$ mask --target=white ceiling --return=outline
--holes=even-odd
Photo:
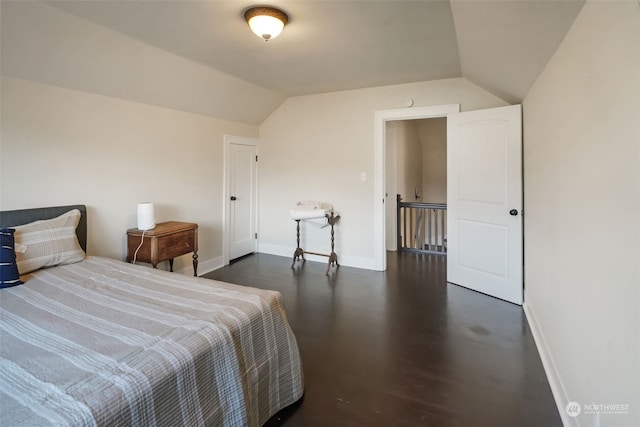
[[[45,3],[128,36],[287,96],[310,94],[457,77],[464,77],[509,102],[520,102],[563,38],[583,5],[584,0],[504,0],[496,1],[474,0],[340,0],[274,0],[266,2],[287,11],[291,21],[278,38],[265,43],[251,32],[242,16],[243,9],[258,3],[241,0],[181,0],[169,1],[125,0],[91,1],[64,0]]]

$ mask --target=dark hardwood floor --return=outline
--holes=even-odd
[[[290,269],[291,259],[263,254],[250,255],[204,277],[250,286],[279,290],[284,296],[287,315],[300,347],[305,376],[305,395],[301,401],[273,416],[266,426],[562,426],[561,421],[530,331],[521,307],[446,283],[446,257],[389,252],[387,272],[377,272],[346,267],[332,268],[329,276],[325,276],[326,264],[313,262],[297,263],[295,270]]]

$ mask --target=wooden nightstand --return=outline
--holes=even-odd
[[[144,241],[137,253],[136,257],[136,261],[148,262],[152,264],[153,268],[157,268],[157,263],[168,260],[170,267],[170,271],[173,271],[173,258],[193,252],[193,260],[194,276],[197,276],[198,257],[197,253],[198,249],[198,225],[193,223],[170,221],[168,222],[158,223],[155,228],[144,232]],[[134,254],[140,243],[144,231],[135,228],[127,230],[127,239],[128,253],[126,258],[127,262],[132,262]]]

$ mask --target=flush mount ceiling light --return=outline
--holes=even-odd
[[[288,15],[284,12],[275,8],[263,6],[257,6],[247,9],[244,13],[244,17],[253,32],[260,37],[267,41],[276,37],[281,33],[288,20]]]

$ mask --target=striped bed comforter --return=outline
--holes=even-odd
[[[90,257],[79,263],[40,270],[28,276],[25,284],[0,291],[0,425],[147,426],[260,426],[280,409],[298,400],[303,395],[303,377],[297,344],[287,321],[281,295],[274,291],[261,290],[156,270],[99,257]]]

